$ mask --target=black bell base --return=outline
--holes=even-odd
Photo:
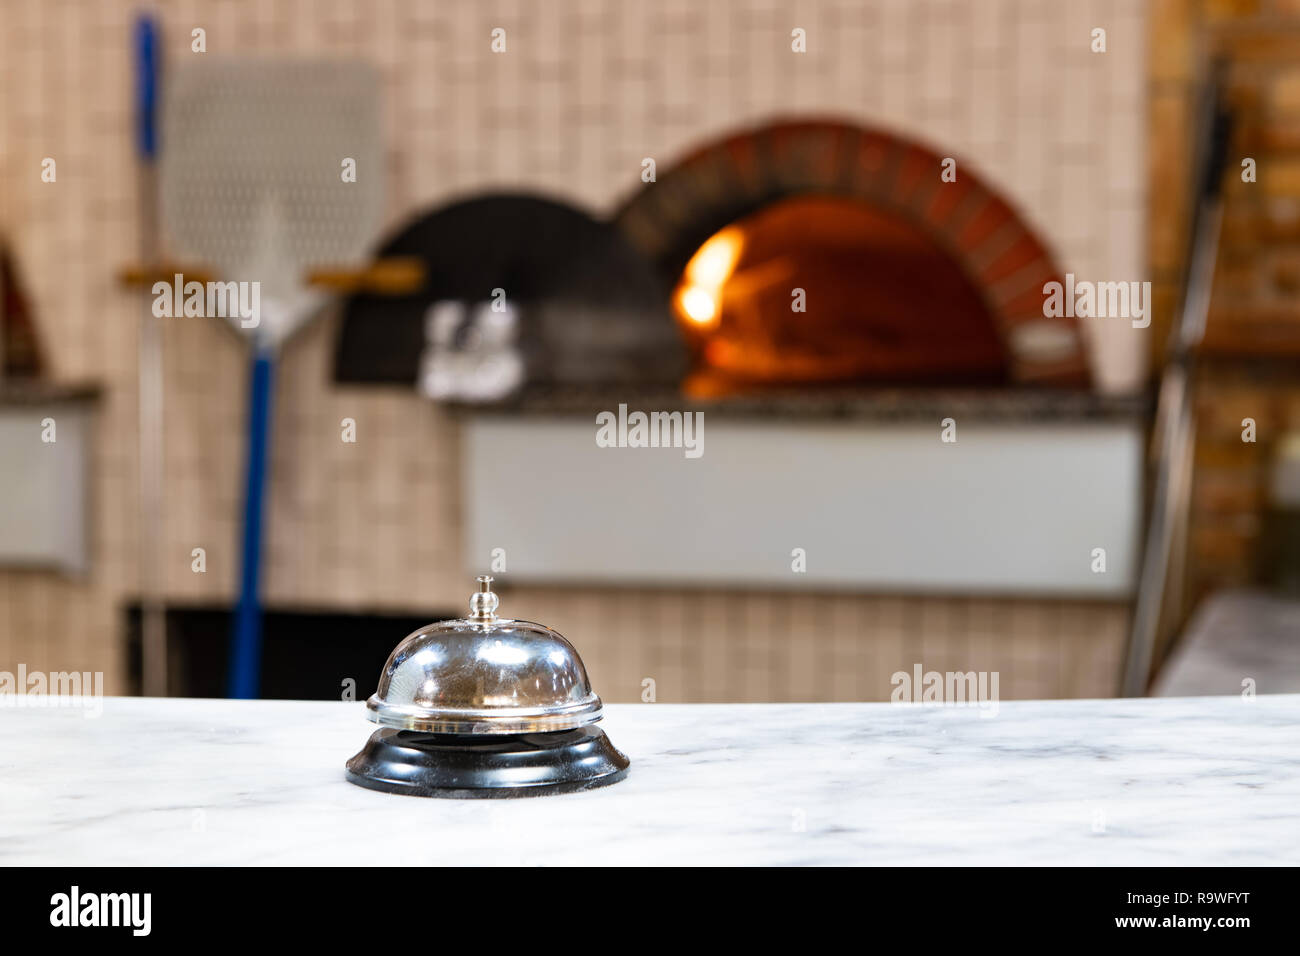
[[[631,761],[614,747],[602,729],[590,725],[576,729],[549,733],[499,735],[449,735],[381,728],[374,733],[360,752],[346,763],[348,781],[369,789],[405,795],[461,799],[530,797],[578,791],[612,784],[626,777]]]

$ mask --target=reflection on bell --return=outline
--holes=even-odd
[[[491,590],[492,577],[480,576],[468,617],[431,624],[412,633],[396,646],[383,669],[377,692],[367,702],[367,717],[382,726],[347,764],[347,779],[360,786],[393,793],[458,798],[531,796],[580,790],[614,783],[628,774],[629,761],[594,724],[602,717],[602,702],[593,692],[582,661],[573,646],[557,632],[536,623],[497,618],[498,598]]]

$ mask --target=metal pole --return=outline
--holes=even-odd
[[[1176,326],[1171,330],[1167,360],[1161,381],[1153,439],[1156,456],[1156,469],[1132,626],[1120,688],[1122,696],[1143,696],[1146,692],[1159,640],[1168,590],[1170,556],[1179,520],[1187,513],[1191,490],[1195,427],[1193,393],[1195,353],[1204,334],[1210,304],[1222,219],[1222,178],[1230,132],[1230,118],[1219,101],[1220,68],[1212,70],[1202,105],[1202,139],[1197,145],[1197,178],[1193,202],[1191,240],[1181,309]]]
[[[163,332],[160,319],[154,315],[148,282],[143,295],[138,347],[139,375],[139,494],[140,516],[139,557],[142,635],[142,689],[145,696],[167,696],[167,644],[162,555],[164,529],[163,518],[164,435]],[[140,259],[148,275],[159,260],[159,221],[155,162],[157,153],[156,113],[160,54],[157,23],[144,14],[136,21],[134,40],[137,68],[137,141],[139,156],[138,188],[141,205]]]

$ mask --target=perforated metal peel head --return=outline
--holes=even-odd
[[[284,340],[322,304],[322,294],[308,289],[304,278],[310,269],[360,263],[380,223],[385,175],[377,72],[365,64],[346,61],[223,59],[204,59],[169,74],[164,97],[160,177],[162,221],[169,241],[179,255],[215,272],[221,281],[260,282],[260,323],[250,329],[238,314],[226,316],[241,333],[274,344]]]

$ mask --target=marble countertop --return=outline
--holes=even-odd
[[[1244,687],[1253,686],[1257,693],[1300,693],[1300,599],[1245,589],[1233,589],[1212,594],[1201,603],[1168,661],[1162,666],[1153,691],[1156,696],[1178,697],[1196,695],[1241,694]]]
[[[360,703],[106,698],[98,717],[73,709],[0,708],[0,864],[322,864],[326,865],[565,864],[1300,864],[1300,695],[1094,701],[1004,702],[993,710],[881,704],[731,705],[627,704],[608,707],[605,730],[634,763],[625,782],[584,793],[519,800],[433,800],[371,792],[345,782],[342,766],[372,731]]]

